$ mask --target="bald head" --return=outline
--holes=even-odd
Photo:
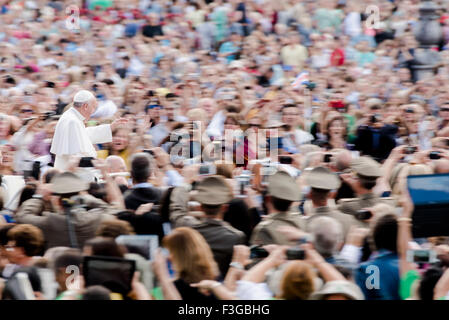
[[[126,172],[127,172],[127,169],[125,161],[121,157],[113,155],[106,157],[106,162],[109,169],[109,173]]]
[[[335,166],[337,170],[341,172],[350,167],[350,166],[352,159],[352,155],[350,151],[348,150],[342,150],[335,155]]]

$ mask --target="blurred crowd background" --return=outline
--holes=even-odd
[[[29,1],[0,0],[0,173],[2,177],[1,197],[0,264],[3,299],[180,299],[196,301],[226,299],[444,299],[449,293],[449,239],[445,236],[415,239],[411,236],[413,204],[407,192],[407,176],[449,173],[449,1],[440,0],[437,20],[443,30],[441,41],[432,48],[442,58],[431,76],[419,80],[412,68],[420,46],[412,32],[419,19],[419,0],[352,1],[348,0],[191,0],[159,1],[155,0]],[[83,88],[94,93],[99,105],[85,126],[109,123],[122,116],[130,121],[114,130],[112,143],[96,145],[97,159],[85,166],[76,157],[66,174],[53,168],[54,158],[50,151],[55,126],[61,114],[70,107],[75,93]],[[124,268],[118,286],[97,283],[82,270],[77,278],[68,266],[85,267],[87,257],[114,257],[111,261]],[[158,249],[147,255],[117,237],[150,234]],[[18,273],[27,273],[34,297],[24,297],[14,282]],[[435,262],[415,263],[406,255],[411,249],[435,253]],[[204,160],[201,155],[210,146],[221,151],[221,156]],[[380,281],[368,284],[372,264],[380,269]],[[377,6],[379,17],[375,30],[370,22],[373,12],[365,10],[371,5]],[[173,152],[181,143],[189,147],[187,155]],[[59,192],[67,184],[75,186],[69,194]],[[263,140],[245,132],[265,132]],[[119,259],[135,262],[131,267]],[[231,140],[225,140],[226,132],[231,132]],[[80,285],[69,289],[68,283]]]

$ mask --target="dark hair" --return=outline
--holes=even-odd
[[[114,83],[114,81],[110,79],[103,79],[101,82],[105,83],[107,85],[113,85]]]
[[[43,248],[44,242],[44,236],[42,232],[38,227],[28,224],[19,224],[10,229],[7,234],[10,241],[15,241],[15,246],[23,249],[26,256],[31,257],[40,254]]]
[[[179,95],[172,93],[167,93],[165,97],[166,99],[175,98],[179,97]]]
[[[202,204],[201,206],[203,210],[206,215],[212,215],[210,216],[216,215],[219,213],[222,207],[222,205],[210,205]]]
[[[56,273],[59,269],[63,268],[64,269],[68,266],[73,265],[79,267],[81,266],[83,259],[82,253],[77,249],[73,249],[71,248],[56,256],[56,257],[53,263],[53,269]]]
[[[369,180],[361,178],[360,179],[360,183],[363,188],[368,190],[372,190],[376,185],[376,180],[369,179]]]
[[[19,208],[22,204],[24,202],[32,198],[32,197],[35,193],[37,188],[36,184],[32,183],[27,183],[29,184],[26,184],[24,188],[23,188],[19,199],[18,206]]]
[[[373,189],[376,185],[376,179],[367,179],[359,175],[356,176],[359,178],[360,184],[362,187],[363,188],[369,190]]]
[[[159,210],[159,214],[162,220],[162,222],[170,222],[169,218],[170,212],[170,205],[171,195],[174,189],[174,187],[169,187],[163,194],[160,200],[159,205],[160,203]]]
[[[233,227],[245,233],[245,234],[249,240],[252,231],[255,226],[256,222],[252,218],[247,205],[242,199],[233,199],[229,204],[229,206],[225,213],[224,212],[223,220],[229,223]]]
[[[384,249],[397,253],[397,240],[398,226],[396,216],[392,214],[386,214],[378,219],[374,227],[372,235],[373,236],[374,244],[377,250]]]
[[[124,250],[116,243],[114,239],[110,238],[96,237],[89,240],[85,243],[85,247],[89,245],[92,249],[92,256],[96,256],[118,257],[123,258],[124,256]]]
[[[146,182],[150,176],[150,159],[148,155],[143,153],[141,154],[135,154],[131,162],[131,175],[134,181],[138,183]]]
[[[111,292],[111,291],[103,286],[99,285],[95,285],[89,287],[85,289],[82,296],[82,300],[111,300],[110,296]]]
[[[311,188],[311,199],[317,201],[322,201],[326,200],[330,191],[331,190],[327,190],[315,188]]]
[[[278,198],[272,196],[271,199],[272,204],[275,209],[282,212],[287,211],[290,207],[292,203],[292,201]]]
[[[419,287],[418,291],[420,299],[421,300],[434,300],[434,289],[438,281],[441,277],[443,273],[442,269],[435,267],[431,267],[423,274]]]
[[[53,177],[59,173],[59,170],[55,169],[50,169],[45,172],[43,180],[44,180],[44,182],[48,184],[52,179]]]
[[[9,239],[8,234],[9,230],[13,228],[16,225],[14,224],[7,224],[0,227],[0,246],[4,246],[8,243]]]
[[[104,185],[96,182],[91,182],[89,185],[88,193],[96,198],[100,199],[106,202],[107,202],[106,195],[107,195],[106,192]]]
[[[280,112],[281,110],[282,115],[283,114],[285,109],[290,108],[298,108],[298,106],[294,104],[290,103],[291,104],[286,104],[282,106]]]

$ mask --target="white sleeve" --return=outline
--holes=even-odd
[[[360,260],[362,253],[361,248],[358,247],[350,244],[345,244],[343,248],[340,253],[340,257],[350,262],[350,263],[357,264],[361,261]]]
[[[109,124],[105,124],[101,125],[92,127],[87,127],[86,130],[89,137],[89,138],[93,144],[103,143],[107,143],[112,142],[112,133],[111,128]]]
[[[252,282],[248,281],[244,281],[240,280],[241,281],[237,281],[237,289],[236,291],[238,299],[243,300],[269,300],[273,298],[273,294],[270,290],[265,282],[259,283]]]
[[[183,176],[178,173],[178,171],[174,170],[168,170],[165,175],[168,180],[167,183],[167,185],[176,187],[181,186],[184,184],[184,180]]]

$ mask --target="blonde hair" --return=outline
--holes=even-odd
[[[178,277],[188,283],[195,283],[204,280],[213,280],[219,275],[217,263],[215,261],[211,249],[202,235],[197,231],[188,227],[179,227],[163,239],[163,246],[170,251],[173,263]]]

